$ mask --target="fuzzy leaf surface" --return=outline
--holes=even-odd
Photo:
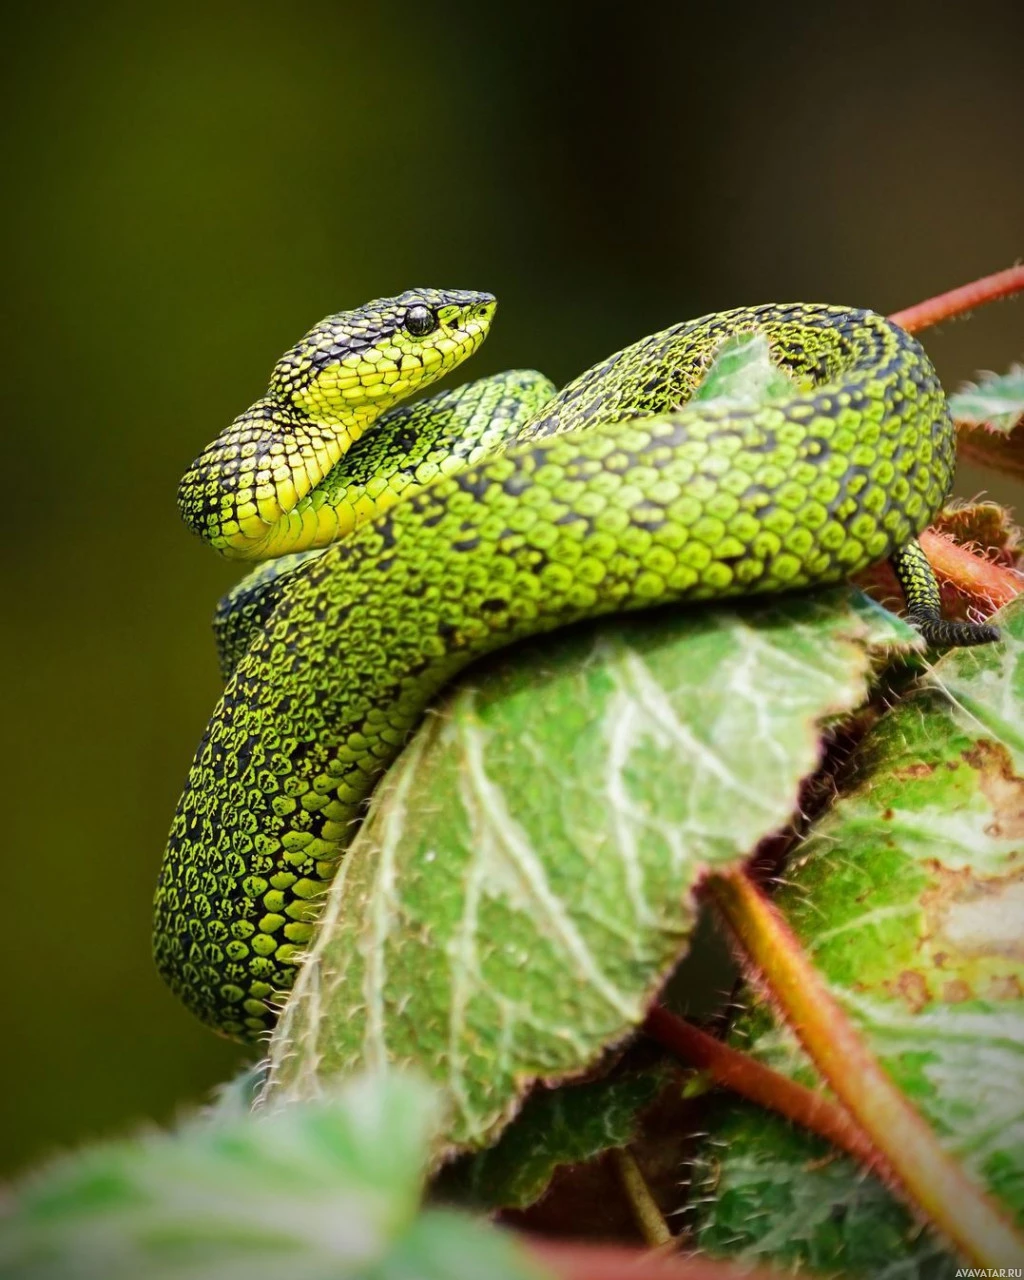
[[[1024,365],[1014,365],[1005,375],[984,374],[976,386],[969,386],[949,398],[951,412],[960,429],[957,451],[961,457],[1013,477],[1024,478]]]
[[[694,918],[693,892],[705,869],[740,859],[791,817],[801,781],[819,762],[822,724],[854,710],[865,698],[873,663],[916,642],[910,629],[854,591],[843,589],[768,604],[669,612],[574,629],[518,648],[475,668],[424,725],[377,792],[367,819],[339,868],[314,947],[274,1035],[268,1098],[315,1098],[332,1077],[387,1063],[414,1063],[443,1089],[449,1120],[447,1150],[477,1149],[495,1140],[533,1082],[572,1079],[637,1028],[649,1002],[686,948]]]
[[[998,613],[1002,644],[947,653],[909,696],[883,718],[860,747],[838,799],[802,844],[776,899],[803,944],[886,1068],[968,1172],[1021,1219],[1024,1211],[1024,599]],[[706,1153],[700,1179],[699,1240],[710,1251],[847,1274],[951,1278],[958,1264],[933,1234],[920,1230],[888,1189],[844,1159],[825,1160],[825,1145],[745,1106],[726,1106]],[[776,1068],[814,1084],[815,1077],[794,1038],[763,1003],[756,1003],[737,1029],[737,1042]]]
[[[1024,421],[1024,365],[1014,365],[1004,374],[984,373],[976,385],[968,385],[948,398],[953,419],[959,424],[971,427],[987,426],[990,431],[1007,435]]]
[[[268,1115],[219,1115],[216,1123],[196,1122],[180,1131],[95,1147],[56,1162],[15,1189],[0,1225],[0,1275],[26,1280],[277,1280],[286,1275],[292,1280],[452,1280],[485,1275],[496,1280],[537,1280],[539,1269],[505,1236],[453,1212],[419,1211],[430,1136],[439,1119],[435,1092],[416,1080],[391,1077],[353,1081],[337,1098]]]
[[[525,1209],[542,1197],[559,1165],[583,1163],[611,1149],[627,1145],[636,1133],[640,1113],[654,1102],[669,1077],[666,1072],[654,1069],[590,1082],[534,1091],[494,1146],[466,1158],[453,1168],[444,1190],[459,1197],[459,1201],[485,1208]]]

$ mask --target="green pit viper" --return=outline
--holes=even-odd
[[[199,747],[172,828],[156,894],[155,955],[162,976],[198,1017],[233,1038],[252,1040],[268,1029],[314,928],[319,903],[376,781],[394,759],[435,693],[474,658],[526,636],[611,612],[832,584],[889,557],[906,594],[909,617],[932,644],[976,644],[998,638],[990,626],[942,621],[936,581],[915,537],[939,511],[953,480],[955,435],[943,392],[925,351],[905,331],[870,311],[828,305],[774,304],[731,310],[682,323],[641,340],[587,371],[559,392],[539,373],[513,370],[407,406],[396,403],[432,383],[475,351],[490,329],[496,303],[489,293],[417,289],[324,319],[278,361],[266,393],[199,455],[180,484],[179,506],[190,527],[227,557],[264,562],[223,601],[214,620],[227,684]],[[775,361],[796,379],[792,394],[762,406],[689,400],[726,338],[764,334]]]

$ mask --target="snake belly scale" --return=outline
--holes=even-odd
[[[834,583],[890,557],[907,594],[909,615],[934,643],[971,644],[996,639],[992,627],[941,621],[933,576],[915,539],[940,508],[952,484],[955,436],[942,390],[928,357],[910,335],[872,312],[826,305],[774,304],[716,313],[649,336],[591,369],[557,393],[539,374],[516,371],[406,406],[398,403],[471,355],[487,333],[496,303],[488,294],[420,289],[330,317],[281,358],[267,393],[198,457],[182,481],[178,500],[187,523],[223,554],[266,564],[231,594],[217,616],[226,687],[198,749],[172,827],[156,894],[155,955],[165,980],[201,1019],[231,1037],[252,1040],[268,1029],[314,928],[319,903],[376,781],[393,761],[435,693],[473,658],[533,634],[611,612]],[[793,394],[764,406],[689,401],[716,352],[729,336],[763,333],[777,362],[796,377]]]

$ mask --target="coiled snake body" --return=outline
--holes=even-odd
[[[267,393],[199,456],[182,481],[178,499],[186,522],[227,556],[270,561],[228,596],[216,624],[228,682],[195,757],[175,818],[156,894],[155,953],[164,978],[199,1017],[234,1038],[254,1039],[274,1021],[271,1000],[290,987],[323,893],[375,781],[394,759],[434,693],[473,658],[525,636],[612,611],[834,583],[888,556],[905,588],[911,620],[935,643],[970,644],[997,638],[991,627],[941,621],[935,579],[915,539],[950,492],[955,433],[936,374],[917,341],[873,312],[822,305],[767,305],[718,313],[649,336],[583,374],[557,394],[542,375],[517,370],[408,406],[390,407],[461,361],[484,340],[496,305],[490,294],[420,289],[326,319],[280,360]],[[687,403],[724,339],[749,332],[766,336],[774,359],[797,378],[793,394],[759,407],[715,401]]]

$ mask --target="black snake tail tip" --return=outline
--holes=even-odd
[[[944,620],[931,617],[915,617],[912,613],[908,618],[931,647],[968,647],[998,642],[1002,636],[999,629],[988,624]]]

